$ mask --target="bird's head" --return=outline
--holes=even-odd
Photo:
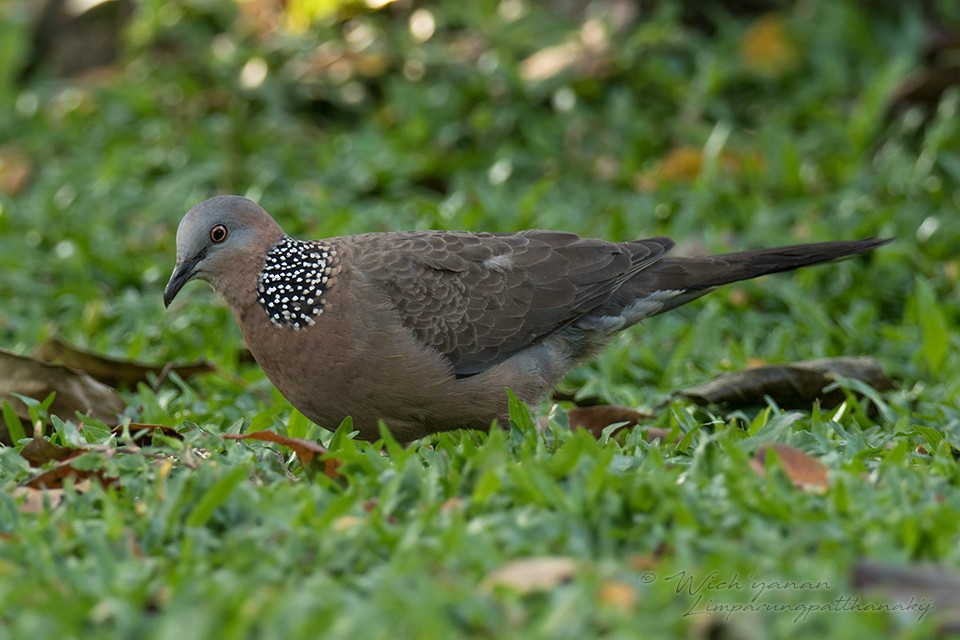
[[[183,218],[178,228],[176,239],[176,265],[164,291],[164,305],[168,306],[187,282],[194,279],[206,280],[219,293],[225,296],[229,293],[230,279],[253,268],[260,269],[264,254],[284,236],[283,231],[267,212],[251,200],[238,196],[225,195],[209,199],[194,206]]]

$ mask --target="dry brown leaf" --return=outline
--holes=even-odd
[[[15,487],[12,492],[12,497],[16,500],[21,497],[22,499],[17,506],[19,513],[30,514],[37,514],[58,507],[64,500],[64,489],[43,489],[23,487]]]
[[[762,75],[770,77],[779,77],[796,66],[800,58],[799,51],[789,34],[782,16],[774,12],[760,17],[745,32],[740,44],[740,53],[746,67]]]
[[[822,389],[834,382],[838,375],[859,380],[880,391],[889,390],[895,386],[878,361],[868,357],[841,357],[812,360],[784,365],[757,367],[727,374],[702,384],[681,391],[676,394],[702,405],[721,404],[734,408],[765,405],[765,396],[771,397],[780,407],[790,409],[808,408],[818,399],[823,407],[834,407],[845,400],[844,390],[837,389],[825,394]]]
[[[322,79],[328,79],[338,83],[343,83],[357,75],[369,78],[375,78],[381,76],[389,70],[392,64],[392,59],[385,54],[372,52],[350,52],[331,45],[317,49],[307,61],[297,69],[298,75],[297,80],[303,82],[315,82]]]
[[[652,443],[658,440],[662,443],[667,443],[672,441],[670,437],[671,430],[663,428],[652,427],[645,429],[644,434],[645,440]]]
[[[462,509],[465,503],[463,498],[459,496],[453,496],[441,504],[440,509],[441,512],[448,512]]]
[[[280,0],[246,0],[235,4],[239,14],[239,21],[244,31],[255,33],[262,43],[275,36],[281,25],[283,18],[284,3]]]
[[[106,357],[68,344],[55,336],[47,340],[34,351],[34,358],[52,364],[61,364],[86,373],[100,381],[113,387],[124,385],[133,386],[148,379],[148,374],[162,376],[167,372],[172,371],[183,378],[216,371],[214,365],[206,361],[200,361],[192,363],[157,366]]]
[[[116,478],[106,476],[102,470],[77,469],[69,462],[77,457],[90,451],[84,448],[63,447],[52,443],[43,438],[33,438],[20,450],[20,455],[28,461],[32,467],[41,467],[50,462],[55,463],[52,467],[34,476],[22,484],[22,488],[35,489],[60,489],[67,478],[71,478],[77,483],[88,481],[92,478],[97,480],[104,486],[110,486],[118,483]]]
[[[829,487],[828,468],[818,460],[801,450],[784,444],[776,443],[771,445],[764,445],[759,448],[750,464],[751,468],[763,477],[766,472],[766,460],[768,452],[772,449],[775,453],[785,474],[795,486],[801,489],[822,493],[826,492]]]
[[[75,457],[84,451],[83,450],[75,448],[56,445],[43,438],[33,438],[21,449],[20,454],[33,467],[40,467],[47,463],[52,461],[59,462]]]
[[[344,515],[334,520],[331,525],[332,530],[336,532],[342,532],[365,523],[367,519],[352,515]]]
[[[77,412],[108,424],[116,424],[117,415],[123,410],[124,404],[117,392],[88,375],[63,366],[45,363],[0,349],[0,401],[7,400],[21,420],[29,422],[29,413],[25,404],[12,394],[16,393],[42,401],[52,392],[56,392],[55,398],[48,412],[65,420],[73,419]],[[10,438],[5,424],[0,420],[0,442],[10,444]]]
[[[305,439],[283,436],[270,431],[257,431],[252,433],[238,434],[227,434],[222,437],[226,439],[238,440],[251,439],[277,443],[292,450],[296,455],[302,467],[306,469],[310,468],[316,456],[327,454],[327,449],[318,443]],[[325,459],[323,463],[323,472],[330,478],[338,477],[337,469],[341,461],[334,459]]]
[[[607,581],[602,584],[599,591],[599,599],[603,603],[621,611],[627,612],[633,609],[637,600],[637,593],[633,586],[626,582],[614,581]]]
[[[34,163],[24,152],[11,144],[0,148],[0,192],[10,197],[16,196],[24,190],[34,172]]]
[[[639,553],[628,556],[628,565],[634,569],[645,572],[655,568],[659,564],[661,555],[657,553]]]
[[[960,30],[949,31],[938,25],[927,33],[924,49],[923,66],[911,74],[898,85],[890,99],[889,114],[901,112],[912,106],[922,106],[928,111],[927,116],[938,103],[945,92],[952,87],[960,85]]]
[[[960,66],[937,67],[920,70],[906,78],[896,89],[891,99],[890,112],[898,112],[903,111],[912,106],[919,105],[929,109],[935,106],[946,91],[952,87],[960,85]]]
[[[512,561],[500,567],[489,574],[481,581],[479,587],[482,592],[488,593],[496,588],[501,587],[512,589],[522,594],[550,590],[562,583],[571,580],[578,566],[573,558],[553,556],[523,558]]]
[[[955,284],[960,280],[960,261],[956,260],[949,260],[943,263],[943,272],[948,281]]]
[[[18,506],[18,512],[34,514],[53,509],[59,506],[65,498],[65,490],[60,487],[49,488],[43,485],[37,486],[24,485],[13,489],[12,496],[16,499],[23,496],[23,500]],[[73,491],[81,494],[89,491],[92,486],[92,482],[88,477],[74,483]]]
[[[705,161],[703,149],[699,147],[681,146],[670,150],[657,164],[654,168],[639,175],[636,181],[637,190],[649,192],[664,184],[683,183],[690,183],[699,177],[703,169]],[[746,167],[755,167],[760,166],[761,162],[760,158],[753,154],[737,154],[731,151],[723,150],[717,159],[720,169],[724,172],[730,174],[737,174]]]
[[[640,422],[651,418],[654,416],[625,407],[606,405],[582,407],[571,408],[568,412],[569,425],[571,429],[583,428],[599,439],[605,428],[613,424],[624,423],[618,430],[635,426]]]

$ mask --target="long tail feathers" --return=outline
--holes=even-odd
[[[650,315],[655,315],[680,306],[704,295],[716,287],[765,275],[841,259],[870,251],[893,240],[868,238],[859,240],[804,244],[702,257],[665,257],[645,269],[625,284],[617,294],[613,306],[629,311],[626,315],[630,324]]]
[[[870,251],[893,240],[868,238],[859,240],[816,243],[796,245],[703,257],[681,258],[666,257],[657,265],[669,269],[679,267],[685,275],[678,284],[685,289],[696,289],[711,288],[768,274],[793,270],[798,268],[837,260]]]

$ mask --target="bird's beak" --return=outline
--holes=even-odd
[[[194,278],[196,274],[195,269],[197,265],[202,259],[202,254],[190,259],[177,262],[173,272],[165,288],[163,297],[164,305],[167,308],[181,289],[187,282]]]

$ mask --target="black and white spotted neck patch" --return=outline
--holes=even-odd
[[[337,251],[334,247],[318,242],[303,242],[285,236],[266,256],[263,269],[260,274],[257,285],[258,301],[274,325],[290,327],[299,330],[315,324],[317,316],[323,313],[326,295],[332,278],[339,272]]]

